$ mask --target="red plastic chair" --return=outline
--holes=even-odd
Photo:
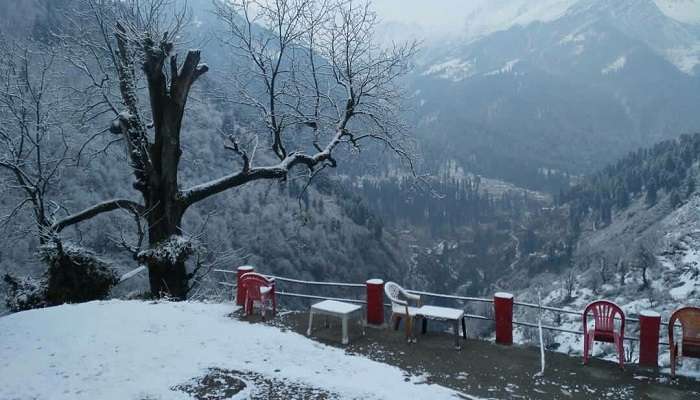
[[[254,303],[257,302],[261,304],[262,308],[262,316],[265,320],[267,307],[270,307],[274,316],[276,310],[275,287],[275,280],[254,272],[243,274],[240,281],[241,289],[245,291],[244,300],[244,316],[252,315],[254,308]]]
[[[700,358],[700,308],[696,307],[683,307],[678,309],[671,315],[668,326],[669,338],[669,343],[671,351],[671,375],[675,378],[676,360],[681,356],[696,358]],[[674,343],[674,325],[678,320],[681,324],[682,330],[681,348],[679,353],[678,344]]]
[[[624,350],[623,346],[625,322],[625,315],[622,309],[614,303],[602,300],[593,302],[588,305],[583,314],[584,346],[584,364],[588,364],[589,354],[592,349],[594,341],[614,343],[618,352],[620,367],[624,369]],[[588,323],[588,314],[593,313],[594,322],[594,326],[593,330],[589,330]],[[619,332],[615,332],[615,322],[616,316],[620,321],[620,327]]]

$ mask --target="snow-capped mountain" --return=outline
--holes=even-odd
[[[479,170],[509,178],[503,168],[568,168],[573,172],[589,171],[636,147],[700,129],[700,27],[668,16],[674,2],[666,1],[663,9],[654,0],[579,0],[563,4],[555,14],[552,7],[549,15],[527,11],[526,4],[510,27],[475,39],[456,40],[428,46],[420,59],[413,83],[420,117],[416,123],[420,131],[430,136],[437,149],[458,149],[462,160]],[[682,2],[687,9],[690,2]]]

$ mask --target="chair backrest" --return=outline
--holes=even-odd
[[[260,287],[272,287],[274,284],[274,279],[269,278],[261,274],[253,272],[249,272],[241,276],[241,283],[242,289],[246,291],[246,294],[249,299],[259,300],[261,296]]]
[[[624,337],[625,319],[625,315],[623,311],[619,306],[612,302],[604,300],[601,300],[590,303],[585,309],[583,315],[584,335],[588,329],[588,314],[592,312],[594,320],[594,330],[598,332],[613,332],[615,329],[615,322],[616,316],[620,321],[620,335]]]
[[[673,328],[676,321],[679,321],[682,327],[682,331],[683,341],[688,339],[696,341],[700,341],[700,308],[696,307],[688,307],[690,306],[677,309],[671,316],[669,322],[669,341],[672,346],[673,344]]]
[[[403,288],[394,282],[385,282],[384,289],[385,293],[392,303],[397,303],[402,305],[406,304],[405,296],[404,292],[405,292]]]

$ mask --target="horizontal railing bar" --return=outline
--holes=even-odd
[[[214,272],[228,273],[232,274],[236,274],[238,272],[236,271],[228,270],[216,269],[211,270]]]
[[[564,328],[560,328],[546,325],[542,325],[542,329],[555,331],[572,334],[583,335],[583,332],[579,331],[572,330]],[[518,325],[525,326],[533,328],[539,328],[539,325],[537,324],[527,322],[513,321],[513,324]],[[625,340],[635,341],[639,341],[639,338],[625,337]]]
[[[530,303],[518,302],[514,302],[515,305],[527,307],[531,308],[547,310],[557,312],[580,316],[581,317],[584,311],[579,311],[549,306],[540,306],[536,304]],[[639,318],[627,317],[624,319],[628,322],[639,323]],[[661,325],[668,326],[668,322],[661,321]]]
[[[430,297],[444,298],[448,299],[468,301],[489,303],[493,303],[492,299],[479,298],[473,297],[469,297],[452,295],[440,294],[428,292],[413,290],[407,290],[408,293],[422,295]]]
[[[471,314],[465,314],[464,317],[472,319],[484,320],[489,321],[494,321],[494,319],[492,318],[479,315]]]
[[[366,304],[366,301],[362,300],[353,299],[339,298],[320,296],[301,294],[296,293],[279,291],[275,291],[276,294],[282,296],[294,297],[303,298],[323,300],[327,300],[344,301],[362,304]]]
[[[224,286],[232,287],[236,288],[238,286],[235,284],[233,284],[225,282],[217,282],[220,284]]]
[[[264,275],[270,278],[274,278],[277,281],[282,281],[294,283],[311,285],[324,286],[352,287],[364,288],[367,286],[364,284],[342,283],[328,282],[323,282],[307,281],[288,278],[271,275]]]
[[[579,311],[573,310],[560,308],[548,306],[540,306],[536,304],[530,303],[518,302],[514,302],[515,305],[538,309],[540,308],[546,310],[554,311],[564,313],[581,316],[583,311]]]

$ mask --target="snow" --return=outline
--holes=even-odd
[[[465,312],[461,309],[450,308],[434,306],[423,306],[418,309],[417,314],[425,316],[431,318],[447,320],[457,320],[462,318]]]
[[[669,294],[676,300],[685,300],[689,298],[691,293],[697,288],[700,288],[700,282],[693,278],[692,272],[687,272],[682,275],[680,281],[684,283],[680,286],[673,288],[669,290]]]
[[[583,42],[585,39],[585,34],[581,33],[570,33],[559,41],[559,44],[576,43]]]
[[[681,71],[689,75],[692,75],[696,66],[700,63],[700,42],[694,46],[688,47],[679,47],[666,50],[666,58]]]
[[[142,272],[147,270],[147,267],[142,265],[124,274],[119,278],[119,282],[122,282],[127,280],[137,275]]]
[[[175,399],[188,399],[188,394],[169,389],[202,375],[210,368],[222,368],[247,371],[306,384],[339,394],[343,398],[382,399],[404,399],[408,398],[441,399],[456,398],[457,393],[440,386],[423,383],[418,386],[416,377],[406,379],[406,374],[398,368],[346,353],[342,350],[317,343],[298,334],[262,324],[252,324],[227,317],[235,308],[229,304],[211,304],[190,302],[160,303],[113,300],[62,306],[13,314],[0,319],[0,398],[5,399]]]
[[[639,313],[640,316],[652,318],[658,318],[661,316],[660,313],[654,311],[648,310],[644,310]]]
[[[624,56],[620,56],[620,57],[616,59],[616,60],[609,64],[601,70],[601,74],[606,75],[610,73],[613,73],[618,72],[624,68],[626,64],[626,57]]]
[[[146,259],[163,260],[171,263],[175,263],[189,255],[194,253],[201,245],[194,239],[180,235],[172,235],[170,238],[160,243],[154,248],[142,251],[138,255],[138,259]]]
[[[340,315],[349,314],[356,311],[361,309],[361,306],[342,302],[333,300],[326,300],[312,305],[313,309],[327,312]]]
[[[509,73],[512,72],[513,68],[520,60],[519,59],[515,59],[505,63],[504,66],[499,69],[495,70],[489,72],[484,74],[486,76],[490,76]]]
[[[499,31],[506,30],[514,26],[526,26],[535,22],[546,22],[553,21],[564,15],[578,0],[512,0],[504,1],[482,0],[472,5],[473,9],[467,17],[464,35],[468,39],[481,37]]]
[[[432,75],[444,79],[451,80],[457,82],[468,78],[473,75],[474,61],[472,60],[463,60],[456,58],[454,58],[431,66],[427,68],[423,75]]]

